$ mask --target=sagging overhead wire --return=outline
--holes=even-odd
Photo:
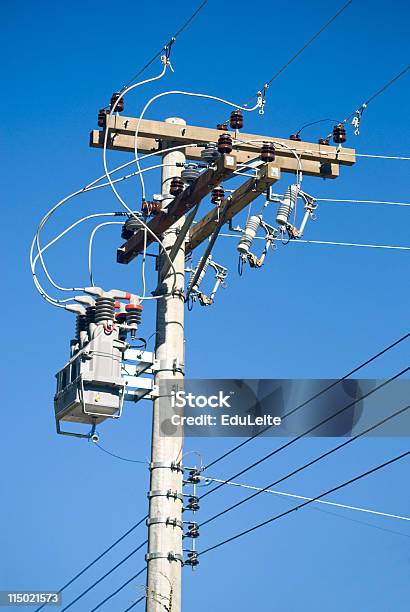
[[[205,6],[208,2],[208,0],[204,0],[190,16],[186,20],[178,30],[174,34],[169,40],[143,67],[121,88],[121,92],[126,89],[143,73],[146,69],[152,65],[154,61],[160,57],[163,53],[168,54],[172,46],[179,36],[180,36],[193,20],[196,16]]]
[[[390,245],[371,244],[351,243],[347,242],[325,241],[315,240],[299,239],[290,241],[293,244],[299,243],[306,244],[313,244],[335,246],[365,248],[380,249],[397,250],[410,251],[410,246]],[[233,238],[237,239],[237,235],[233,234],[224,233],[220,233],[219,236]],[[264,240],[264,238],[258,236],[254,236],[256,240]],[[274,240],[277,241],[281,241],[281,239],[275,237]]]
[[[410,69],[410,63],[396,75],[388,81],[379,89],[374,93],[354,111],[346,117],[343,121],[338,124],[342,126],[346,124],[352,119],[352,125],[355,129],[354,131],[355,135],[359,135],[360,131],[360,126],[364,110],[368,107],[368,105],[388,89],[392,85],[406,74]],[[329,138],[333,135],[331,133],[325,138]]]
[[[297,406],[285,415],[286,416],[293,414],[304,407],[311,402],[318,398],[331,389],[376,360],[377,359],[405,341],[410,337],[410,331],[389,345],[361,363],[346,374]],[[260,430],[252,436],[230,449],[205,466],[206,470],[215,465],[259,436],[271,429],[270,425]]]
[[[58,593],[62,593],[66,589],[85,573],[89,569],[92,567],[109,552],[122,541],[130,534],[139,526],[145,522],[149,515],[146,515],[133,525],[99,555],[92,561],[75,575],[66,583],[58,589]],[[40,612],[47,604],[43,604],[34,611],[36,612]]]
[[[365,513],[378,516],[410,522],[410,517],[394,514],[342,503],[322,500],[316,500],[312,497],[303,496],[298,494],[284,492],[255,486],[242,483],[233,482],[207,476],[200,476],[201,480],[206,481],[204,482],[210,481],[218,483],[223,483],[234,487],[245,488],[243,489],[258,491],[288,498],[314,501],[315,503]]]
[[[95,612],[102,607],[105,603],[111,599],[116,595],[135,579],[141,575],[146,571],[146,567],[144,567],[135,574],[109,595],[97,604],[90,612]],[[135,606],[136,604],[145,599],[145,595],[142,597],[131,606],[131,608],[127,608],[128,610]]]
[[[410,408],[410,404],[381,420],[338,445],[333,448],[285,475],[252,494],[248,497],[243,499],[238,502],[214,515],[199,525],[202,526],[209,523],[253,499],[270,488],[275,486],[280,483],[314,465],[360,438],[374,430],[380,427],[394,418],[403,414]],[[350,405],[344,408],[314,427],[309,429],[308,432],[312,432],[320,426],[352,406]],[[406,368],[404,371],[381,385],[375,389],[376,391],[399,377],[402,373],[407,372],[410,368]],[[295,438],[296,441],[308,434],[306,432]],[[277,448],[273,453],[280,452]],[[286,448],[285,444],[279,449]],[[228,480],[232,480],[230,477]]]
[[[274,456],[280,452],[290,447],[295,444],[300,440],[338,416],[354,406],[359,402],[369,397],[410,370],[410,366],[406,368],[374,388],[357,399],[351,402],[333,414],[303,432],[252,463],[227,479],[232,480],[240,476]],[[201,499],[215,492],[225,485],[219,484],[201,496]],[[291,410],[281,417],[282,421],[299,410],[303,404]],[[279,483],[277,482],[267,485],[270,487]],[[349,439],[349,443],[357,437]]]
[[[268,519],[230,537],[213,545],[198,553],[198,556],[203,555],[235,540],[243,536],[284,517],[320,499],[368,476],[384,468],[409,456],[410,455],[410,451],[407,451],[399,455],[378,465],[371,469],[332,488],[313,498],[286,511],[276,515]]]
[[[266,91],[275,79],[276,80],[284,70],[296,60],[303,52],[307,48],[341,15],[348,7],[352,2],[354,0],[350,0],[340,8],[318,31],[295,53],[273,76],[252,96],[243,104],[246,105],[256,97],[262,96],[264,105]]]
[[[125,557],[112,568],[102,576],[83,591],[60,611],[65,612],[70,608],[84,596],[88,593],[110,575],[119,567],[124,563],[132,556],[147,544],[148,540],[146,540],[135,548]],[[97,607],[93,608],[93,611],[97,609],[110,598],[107,598],[104,602],[100,603]],[[131,579],[130,581],[140,574],[143,570]],[[109,596],[112,597],[113,595]]]

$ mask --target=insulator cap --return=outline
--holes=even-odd
[[[121,94],[120,92],[114,92],[111,97],[110,102],[110,110],[112,111],[113,109],[115,104],[119,98]],[[115,108],[115,112],[122,112],[124,109],[124,98],[122,97],[119,101]]]
[[[190,184],[194,182],[199,177],[200,173],[198,168],[193,164],[187,164],[181,173],[181,179],[186,183]]]
[[[133,236],[135,232],[141,228],[141,224],[139,220],[134,217],[130,217],[124,224],[122,227],[121,237],[125,240],[127,240]]]
[[[170,186],[170,194],[174,196],[181,194],[185,187],[185,185],[182,179],[178,177],[174,177],[171,181]]]
[[[199,565],[198,554],[196,551],[191,551],[187,553],[187,560],[185,561],[185,565],[190,565],[191,567],[195,567]]]
[[[217,145],[218,145],[218,151],[222,154],[228,154],[232,152],[233,146],[232,138],[229,133],[225,133],[220,135]]]
[[[346,132],[345,128],[342,124],[338,124],[334,126],[333,131],[333,139],[336,144],[341,144],[345,142],[346,142]]]
[[[128,311],[126,312],[135,310],[142,311],[143,309],[142,305],[130,303],[125,306],[125,310]]]
[[[225,198],[225,192],[223,188],[219,186],[213,189],[211,193],[211,202],[214,204],[219,204],[223,202]]]
[[[213,143],[208,143],[201,152],[201,157],[205,162],[210,164],[217,160],[220,156],[220,152],[219,154],[216,143],[211,142]]]
[[[186,482],[192,484],[198,484],[201,482],[201,478],[200,475],[197,470],[191,470],[187,479]]]
[[[102,128],[105,127],[106,123],[106,118],[109,113],[109,111],[107,108],[103,108],[98,111],[98,117],[97,122],[98,126]]]
[[[275,148],[273,143],[269,142],[264,142],[261,149],[261,154],[260,156],[262,161],[267,162],[269,162],[274,161],[275,157]]]
[[[126,312],[119,312],[115,314],[115,320],[120,324],[125,323],[126,319]]]
[[[199,528],[197,524],[196,523],[192,523],[188,525],[188,529],[186,535],[186,536],[191,538],[195,538],[199,537]]]
[[[300,142],[301,140],[301,138],[300,138],[299,134],[292,134],[289,136],[289,140],[296,141]]]
[[[239,110],[235,110],[231,112],[230,119],[229,124],[230,122],[230,127],[235,130],[244,128],[243,127],[244,123],[243,115],[241,111]]]
[[[162,207],[161,202],[157,201],[143,201],[141,206],[141,210],[145,215],[150,216],[156,215],[160,213],[162,209]]]
[[[188,499],[188,504],[186,508],[187,510],[194,511],[198,511],[200,508],[199,501],[199,497],[197,496],[190,496]]]
[[[320,145],[324,145],[328,146],[329,144],[329,139],[327,138],[321,138],[318,140],[318,144]]]
[[[226,131],[228,130],[228,124],[226,123],[219,123],[221,124],[217,124],[216,128],[217,130]]]

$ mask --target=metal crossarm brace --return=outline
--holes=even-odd
[[[227,222],[251,202],[268,189],[269,186],[277,182],[280,178],[280,170],[274,162],[269,162],[260,168],[255,179],[251,178],[238,188],[226,201],[227,205],[223,214],[223,221]],[[218,213],[217,209],[213,209],[194,226],[190,232],[189,241],[186,247],[186,254],[193,250],[214,233],[218,220]]]
[[[187,212],[197,204],[222,180],[231,174],[236,170],[236,157],[233,155],[223,155],[218,160],[215,166],[206,170],[191,186],[187,188],[170,203],[166,210],[159,214],[150,221],[148,225],[152,232],[159,237]],[[128,263],[138,255],[144,249],[144,230],[140,229],[128,241],[117,250],[117,259],[118,263]],[[147,232],[146,241],[147,248],[154,240],[153,236]]]

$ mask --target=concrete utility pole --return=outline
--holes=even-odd
[[[181,612],[182,536],[183,532],[182,517],[182,487],[183,475],[181,471],[172,469],[172,464],[179,464],[182,459],[183,432],[175,437],[162,435],[160,431],[161,418],[159,397],[153,401],[153,417],[148,529],[147,580],[146,612]],[[155,386],[163,379],[183,380],[184,356],[184,284],[185,246],[183,242],[173,262],[177,277],[173,294],[157,300],[156,337],[156,359],[160,368],[155,377]],[[162,171],[162,194],[169,194],[170,178],[181,175],[182,167],[177,167],[176,163],[185,163],[185,153],[181,150],[167,153],[162,156],[164,165]],[[158,262],[158,278],[162,288],[161,293],[170,294],[174,284],[174,273],[171,267],[161,284],[161,270],[167,259],[162,253]],[[177,237],[178,230],[184,223],[183,216],[161,237],[168,254]],[[168,118],[165,123],[185,125],[185,121],[178,118]],[[162,148],[170,147],[178,143],[169,141],[162,141]]]

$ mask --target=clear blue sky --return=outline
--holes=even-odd
[[[54,374],[66,361],[74,316],[47,305],[34,291],[28,268],[28,246],[40,218],[56,201],[102,173],[101,151],[88,148],[88,132],[96,126],[97,111],[169,37],[198,2],[95,2],[23,2],[3,6],[1,42],[5,61],[3,81],[3,235],[3,297],[2,476],[0,589],[56,589],[146,512],[147,471],[143,466],[111,459],[89,443],[55,436],[53,416]],[[230,268],[228,286],[211,309],[196,308],[187,317],[187,372],[190,377],[337,377],[408,330],[409,297],[409,252],[293,244],[273,254],[264,268],[237,278],[235,242],[220,239],[214,256]],[[409,524],[335,510],[333,515],[306,509],[204,557],[197,571],[184,570],[185,611],[254,610],[405,612],[409,598]],[[246,117],[246,130],[286,137],[307,122],[326,117],[343,118],[408,62],[408,2],[357,1],[270,87],[265,116]],[[176,73],[126,99],[126,113],[136,116],[150,95],[168,89],[183,88],[222,96],[240,102],[246,99],[290,57],[343,3],[335,0],[285,3],[212,0],[176,43],[172,58]],[[410,246],[408,208],[322,204],[317,223],[309,226],[307,238]],[[354,168],[344,168],[338,181],[305,178],[304,189],[320,197],[408,201],[408,162],[360,159]],[[360,138],[350,134],[348,143],[364,154],[408,155],[408,107],[409,79],[408,75],[372,104],[365,113]],[[312,496],[409,448],[407,439],[364,439],[284,484],[284,490]],[[408,460],[336,494],[334,500],[409,516]],[[150,404],[128,405],[123,419],[100,426],[103,446],[124,456],[145,460],[149,453]],[[141,289],[139,263],[122,268],[114,262],[119,230],[108,227],[95,241],[96,283],[137,291]],[[274,496],[263,496],[201,531],[200,549],[290,506]],[[86,248],[90,225],[59,245],[48,258],[51,272],[64,284],[86,285]],[[332,439],[312,439],[301,442],[243,477],[242,481],[263,486],[336,443]],[[148,116],[157,119],[178,115],[193,123],[211,127],[227,113],[221,105],[170,97],[153,107]],[[110,192],[101,190],[63,209],[44,235],[49,237],[86,213],[118,209]],[[144,565],[143,554],[138,553],[72,609],[86,612]],[[143,526],[66,593],[66,603],[146,537]],[[277,440],[257,440],[215,468],[211,475],[225,478],[270,450]],[[408,365],[407,343],[362,372],[363,377],[387,377]],[[187,449],[200,451],[207,463],[231,445],[233,440],[188,440]],[[199,521],[245,493],[226,489],[204,501]],[[126,588],[106,609],[120,612],[135,599],[136,585]],[[141,334],[152,334],[154,307],[146,307]],[[137,181],[123,189],[129,202],[140,201]],[[159,191],[159,174],[152,174],[147,182],[149,195]],[[110,154],[110,165],[129,159],[126,154]],[[312,129],[304,135],[314,140],[327,130]],[[282,192],[292,179],[288,174],[277,187]],[[359,519],[402,535],[348,520]]]

